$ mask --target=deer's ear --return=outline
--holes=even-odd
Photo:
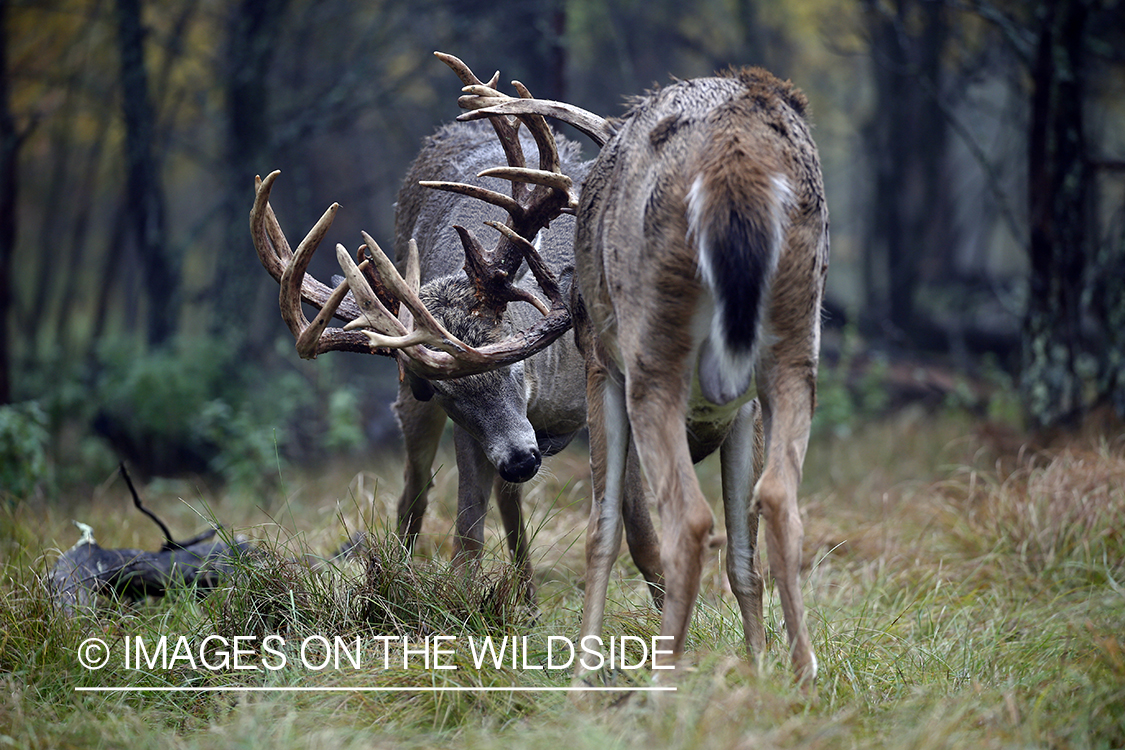
[[[408,371],[406,377],[408,384],[415,399],[421,402],[427,402],[433,397],[435,392],[431,383],[427,380],[413,374]]]

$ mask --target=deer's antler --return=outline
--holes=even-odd
[[[505,151],[508,166],[484,170],[477,177],[491,177],[508,180],[512,183],[511,197],[475,185],[445,182],[421,182],[422,186],[469,195],[504,209],[509,215],[507,226],[530,243],[538,232],[563,213],[573,213],[578,206],[571,179],[561,171],[561,164],[554,137],[544,117],[536,114],[520,114],[516,119],[506,116],[493,116],[489,118]],[[471,278],[476,278],[469,265],[481,270],[487,269],[494,277],[513,278],[523,258],[523,252],[517,248],[509,235],[504,234],[494,251],[488,256],[479,253],[469,240],[471,233],[458,230],[470,261],[465,266]],[[494,74],[489,83],[482,83],[463,61],[454,56],[435,51],[436,56],[450,67],[469,89],[490,92],[494,96],[511,99],[496,89],[499,73]],[[518,132],[521,123],[526,126],[537,147],[539,158],[538,170],[527,167]],[[524,99],[531,100],[531,95],[523,85],[514,80],[513,84]],[[502,304],[501,297],[494,297],[493,306]],[[473,259],[474,255],[486,262],[479,264]]]
[[[331,224],[339,205],[332,204],[293,253],[268,200],[279,171],[258,180],[255,204],[250,216],[251,231],[260,261],[281,286],[279,302],[283,317],[297,341],[298,354],[309,359],[327,351],[340,350],[395,356],[402,365],[423,378],[447,379],[485,371],[519,361],[545,348],[572,325],[556,279],[533,245],[534,236],[560,214],[574,211],[577,205],[570,178],[563,174],[554,137],[542,115],[521,113],[514,120],[505,115],[491,118],[509,165],[486,170],[478,176],[505,179],[512,183],[511,197],[476,185],[446,182],[421,182],[426,187],[459,193],[503,208],[510,215],[507,223],[486,222],[501,233],[495,249],[486,252],[468,229],[455,226],[466,252],[465,270],[476,288],[480,310],[499,317],[509,301],[523,301],[533,305],[545,316],[531,327],[500,342],[476,349],[451,334],[420,301],[417,246],[411,239],[405,279],[367,233],[355,261],[343,246],[337,244],[337,258],[346,279],[333,289],[305,273],[309,263]],[[484,85],[459,58],[437,53],[470,88],[483,88],[496,93],[497,75]],[[547,298],[547,303],[510,282],[525,259]],[[520,124],[526,125],[539,151],[539,169],[527,168],[518,132]],[[320,309],[311,322],[303,315],[302,300]],[[524,101],[534,101],[523,85],[515,84]],[[346,322],[342,328],[328,327],[333,316]]]
[[[262,263],[281,286],[279,303],[283,317],[296,339],[299,355],[310,359],[328,351],[349,351],[397,357],[401,364],[425,379],[447,379],[486,371],[517,362],[545,348],[570,327],[570,317],[555,280],[532,244],[514,234],[521,260],[525,258],[550,301],[550,308],[523,290],[513,289],[514,298],[531,302],[546,315],[534,325],[496,344],[475,348],[459,340],[442,326],[418,297],[419,276],[416,245],[412,242],[404,279],[374,239],[364,232],[366,258],[357,263],[341,244],[335,249],[345,280],[333,289],[305,273],[339,206],[333,203],[293,253],[267,200],[279,171],[257,181],[257,193],[250,224],[256,250]],[[301,308],[302,300],[320,309],[313,321],[308,321]],[[347,322],[341,329],[327,326],[333,316]],[[495,225],[510,239],[514,235],[504,225]],[[377,295],[374,286],[384,290]],[[353,299],[346,296],[350,289]]]
[[[360,312],[353,302],[345,299],[347,285],[332,289],[305,272],[312,255],[327,232],[338,209],[338,204],[332,204],[300,244],[295,255],[292,250],[268,201],[272,185],[281,172],[275,171],[264,179],[256,178],[256,197],[250,216],[251,234],[260,262],[281,287],[279,302],[283,319],[297,339],[298,352],[305,358],[312,358],[323,352],[336,350],[371,353],[371,344],[363,334],[327,327],[332,315],[349,322],[359,316]],[[321,310],[310,325],[301,307],[302,299]]]
[[[527,116],[534,115],[552,118],[571,125],[592,139],[601,148],[617,132],[617,128],[608,120],[586,110],[565,102],[532,98],[525,87],[517,82],[513,82],[520,94],[519,98],[510,97],[498,91],[491,85],[465,81],[466,85],[462,90],[464,94],[458,101],[460,107],[470,111],[457,117],[461,122],[488,118],[494,121],[501,116]]]

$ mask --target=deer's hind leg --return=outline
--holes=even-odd
[[[640,464],[649,487],[657,499],[662,525],[661,559],[665,583],[665,593],[660,635],[669,639],[662,642],[671,655],[653,659],[656,666],[672,666],[682,653],[699,586],[704,559],[712,545],[714,518],[700,488],[691,457],[684,425],[687,393],[686,382],[673,363],[662,373],[646,372],[643,378],[627,377],[627,397],[629,421]]]
[[[742,406],[721,448],[721,466],[725,521],[727,535],[726,568],[730,584],[739,606],[743,623],[745,643],[750,657],[760,656],[766,648],[763,607],[763,581],[757,546],[759,522],[759,509],[751,500],[754,483],[762,472],[764,453],[761,408],[755,399]]]
[[[664,579],[661,561],[659,540],[652,522],[638,458],[634,447],[630,447],[627,458],[625,485],[623,489],[623,520],[626,540],[633,561],[646,580],[655,607],[662,610],[664,601]]]
[[[798,503],[798,492],[808,441],[815,396],[817,363],[815,355],[816,337],[783,339],[774,346],[768,360],[758,367],[759,394],[762,402],[766,445],[766,465],[754,491],[754,504],[761,509],[772,574],[776,582],[783,611],[793,665],[799,681],[811,681],[816,677],[817,666],[805,621],[805,611],[799,577],[801,567],[803,528]]]

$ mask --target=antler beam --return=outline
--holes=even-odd
[[[467,228],[455,227],[466,250],[466,270],[491,314],[501,315],[507,302],[520,301],[533,305],[545,316],[529,328],[495,344],[474,348],[448,332],[419,299],[419,267],[416,245],[411,240],[405,280],[372,237],[363,233],[364,243],[355,261],[341,244],[335,249],[345,280],[333,289],[307,274],[308,265],[332,223],[339,205],[333,203],[293,252],[268,201],[278,171],[258,180],[255,202],[250,217],[251,232],[260,261],[281,287],[279,300],[282,316],[297,341],[297,351],[304,359],[335,350],[396,356],[401,366],[428,380],[455,378],[508,365],[541,351],[570,327],[571,319],[557,281],[530,241],[555,218],[578,207],[570,178],[562,173],[554,137],[543,116],[521,113],[515,117],[491,117],[509,165],[486,170],[479,175],[511,181],[512,197],[479,186],[445,182],[422,182],[427,187],[455,192],[499,206],[510,215],[506,224],[487,222],[501,233],[496,249],[486,253]],[[436,53],[469,88],[495,91],[499,73],[484,85],[463,62],[453,56]],[[525,259],[550,304],[510,282]],[[518,130],[525,123],[539,152],[539,170],[526,167]],[[319,309],[311,322],[304,316],[302,300]],[[514,83],[524,101],[534,101],[523,85]],[[346,322],[342,329],[328,326],[333,316]]]
[[[464,95],[458,101],[460,108],[471,110],[457,117],[461,122],[503,116],[519,116],[536,115],[552,118],[571,125],[592,139],[600,148],[617,133],[617,128],[608,120],[586,110],[564,102],[527,97],[513,98],[483,85],[467,84],[463,89]]]

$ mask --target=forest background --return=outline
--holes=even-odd
[[[0,0],[0,743],[15,747],[322,748],[804,748],[1125,747],[1125,429],[1125,8],[1121,0],[614,0]],[[403,449],[388,407],[398,387],[392,361],[340,352],[302,362],[278,313],[276,284],[259,266],[247,228],[255,175],[282,169],[271,202],[293,238],[335,201],[343,204],[327,241],[357,247],[363,229],[391,248],[394,195],[423,138],[457,115],[458,81],[431,51],[456,53],[484,78],[492,74],[607,116],[623,114],[626,99],[656,85],[746,64],[765,66],[808,93],[831,213],[832,253],[814,431],[802,481],[802,581],[821,675],[811,694],[793,683],[777,596],[766,587],[767,649],[746,662],[738,607],[722,574],[723,549],[708,557],[689,639],[690,668],[669,702],[612,696],[580,711],[561,693],[570,673],[462,664],[458,671],[407,669],[236,671],[120,663],[89,670],[79,651],[95,637],[127,650],[131,638],[282,633],[292,644],[307,636],[521,635],[541,663],[549,637],[578,634],[583,603],[583,529],[590,510],[589,457],[582,440],[549,461],[524,489],[540,610],[530,620],[490,513],[486,585],[459,586],[450,571],[458,473],[448,445],[439,454],[425,528],[412,558],[393,535]],[[178,537],[221,523],[224,538],[245,534],[256,547],[209,596],[194,589],[135,604],[112,599],[74,618],[53,604],[46,574],[78,536],[71,519],[89,522],[103,547],[158,549],[158,527],[132,508],[116,466],[126,460],[145,502]],[[607,634],[656,635],[660,623],[643,580],[622,554],[607,599]],[[323,566],[325,554],[358,529],[372,545],[356,558]],[[697,472],[717,508],[720,469],[713,456]],[[311,271],[322,279],[337,271],[324,251]]]
[[[0,489],[9,499],[50,495],[72,482],[101,481],[122,458],[147,476],[197,473],[228,483],[267,484],[283,463],[306,464],[399,441],[387,407],[397,387],[391,362],[338,353],[309,364],[298,360],[276,308],[277,285],[259,267],[246,226],[254,175],[283,170],[273,203],[291,233],[310,226],[330,202],[344,205],[328,241],[356,245],[362,228],[390,247],[394,196],[422,138],[456,115],[457,79],[429,53],[438,49],[462,56],[483,78],[499,67],[502,83],[520,79],[539,97],[566,100],[606,116],[622,114],[626,98],[672,79],[707,75],[732,65],[761,64],[808,93],[825,175],[833,232],[820,429],[844,429],[853,416],[921,398],[939,407],[953,403],[1031,431],[1076,425],[1092,411],[1125,414],[1125,18],[1118,0],[621,0],[509,0],[484,4],[462,0],[166,0],[58,0],[47,2],[0,0]],[[333,273],[327,257],[312,268],[322,278]]]

